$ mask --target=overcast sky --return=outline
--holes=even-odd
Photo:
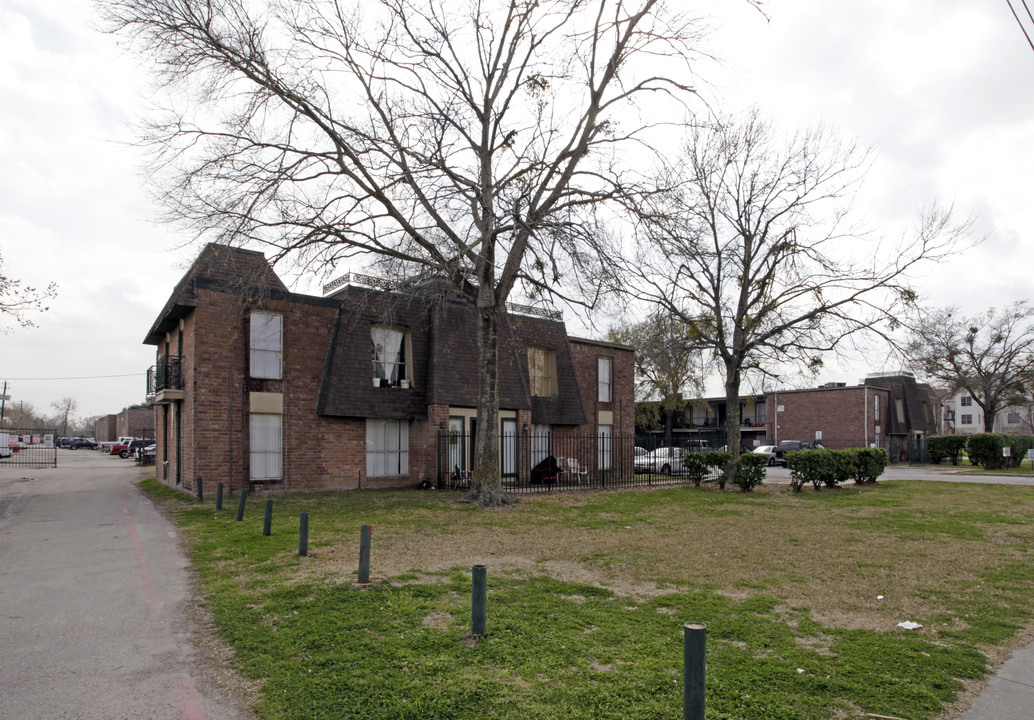
[[[976,233],[989,236],[982,246],[931,270],[920,282],[931,303],[958,305],[970,313],[1028,297],[1029,277],[1034,275],[1034,246],[1026,235],[1030,169],[1034,164],[1034,55],[1004,0],[774,0],[764,3],[769,19],[737,0],[708,0],[698,6],[713,15],[712,51],[724,61],[722,69],[701,65],[700,72],[712,85],[701,89],[719,109],[737,110],[755,104],[787,128],[825,124],[874,147],[879,155],[860,202],[869,224],[890,237],[901,233],[922,205],[939,198],[976,217]],[[154,363],[154,349],[140,343],[197,249],[183,246],[188,238],[154,221],[160,211],[148,200],[139,152],[129,145],[147,93],[146,74],[136,58],[122,54],[114,38],[98,33],[88,0],[0,0],[0,243],[5,273],[33,286],[56,281],[60,291],[49,312],[34,317],[38,328],[23,329],[5,321],[10,334],[0,335],[0,381],[9,380],[12,403],[24,401],[44,410],[61,397],[77,398],[79,416],[110,414],[144,399],[146,369]],[[831,365],[829,378],[855,383],[866,368]]]

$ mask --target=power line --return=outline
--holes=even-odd
[[[1014,17],[1019,25],[1030,46],[1034,51],[1034,43],[1023,24],[1013,5],[1011,0],[1006,0]],[[1027,5],[1026,0],[1020,0],[1022,3],[1029,17],[1034,21],[1034,16]]]
[[[83,380],[104,379],[121,378],[145,376],[147,374],[138,372],[128,374],[96,376],[66,377],[46,377],[24,378],[7,378],[7,381],[49,381],[72,380]]]

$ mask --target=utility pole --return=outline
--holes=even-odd
[[[5,413],[6,401],[10,398],[7,394],[8,382],[4,381],[3,391],[0,395],[0,425],[2,425],[4,420]]]

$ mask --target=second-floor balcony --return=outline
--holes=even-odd
[[[177,356],[160,357],[157,364],[149,369],[147,375],[147,399],[154,404],[166,404],[183,399],[184,395],[181,367],[181,358]]]

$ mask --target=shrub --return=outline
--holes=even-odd
[[[765,477],[768,460],[768,456],[749,452],[740,455],[736,462],[736,483],[742,491],[748,492],[762,483]]]
[[[937,435],[929,437],[929,450],[930,462],[934,464],[938,464],[946,459],[950,460],[953,465],[957,466],[962,454],[966,447],[967,440],[967,436],[961,435]]]
[[[998,469],[1004,466],[1002,454],[1003,441],[1004,435],[992,433],[980,433],[968,436],[967,449],[970,460],[973,464],[981,465],[986,469]]]
[[[704,460],[703,453],[695,452],[688,452],[683,455],[682,467],[684,472],[688,478],[695,486],[699,487],[704,479],[709,473],[709,469]]]
[[[818,457],[812,457],[823,451],[813,450],[806,451],[794,451],[786,453],[784,457],[787,467],[790,471],[791,478],[790,483],[794,491],[799,492],[806,482],[811,482],[816,489],[821,485],[823,475]]]
[[[1025,458],[1028,450],[1034,448],[1034,437],[1027,435],[1006,435],[1004,445],[1010,448],[1010,458],[1003,458],[1003,462],[1009,467],[1019,467],[1022,462]]]
[[[888,465],[889,459],[886,451],[879,448],[863,448],[844,452],[853,452],[855,465],[855,480],[857,484],[870,483],[875,483]]]
[[[824,474],[823,481],[827,487],[831,488],[852,478],[856,478],[856,463],[854,450],[820,450],[816,451],[822,455],[821,462]]]
[[[858,483],[874,482],[887,466],[888,460],[886,452],[880,449],[865,448],[844,450],[810,450],[787,453],[785,457],[791,476],[791,487],[796,491],[800,491],[805,483],[811,482],[816,490],[823,484],[831,488],[852,478]]]
[[[724,451],[709,451],[711,452],[700,453],[704,456],[703,461],[708,468],[716,469],[719,474],[717,479],[720,489],[724,489],[727,481],[726,468],[732,460],[732,456],[730,452]]]

